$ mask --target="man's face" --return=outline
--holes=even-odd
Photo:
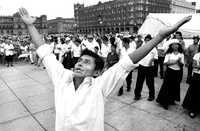
[[[74,76],[77,77],[82,77],[93,76],[95,73],[95,61],[93,57],[86,55],[84,55],[80,57],[78,61],[75,65],[74,70]]]

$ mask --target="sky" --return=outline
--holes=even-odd
[[[83,3],[87,6],[88,5],[92,5],[96,4],[100,1],[103,2],[108,1],[110,0],[0,0],[0,15],[12,15],[17,12],[20,7],[22,7],[26,8],[31,16],[39,16],[45,14],[47,15],[47,19],[53,19],[57,17],[70,18],[74,17],[74,9],[73,7],[74,3]]]
[[[108,1],[110,0],[0,0],[0,15],[12,15],[17,12],[20,7],[22,7],[26,8],[31,16],[39,16],[45,14],[47,15],[47,19],[53,19],[57,17],[70,18],[74,17],[74,11],[73,7],[74,3],[83,3],[87,6],[88,5],[92,5],[96,4],[100,1],[103,2]],[[197,1],[200,5],[200,0],[186,0],[189,1]]]

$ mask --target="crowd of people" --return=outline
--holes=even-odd
[[[186,48],[183,40],[182,33],[176,30],[183,24],[191,19],[189,17],[177,24],[170,30],[166,30],[158,36],[154,38],[149,34],[144,36],[133,34],[131,35],[126,33],[122,34],[104,34],[106,35],[92,34],[85,35],[81,34],[54,34],[44,35],[42,41],[38,33],[32,25],[32,20],[25,9],[21,9],[20,15],[25,23],[27,24],[30,35],[18,37],[16,36],[2,36],[0,41],[1,61],[2,63],[5,59],[7,67],[13,66],[13,57],[15,53],[18,58],[26,57],[30,62],[32,64],[40,65],[41,61],[42,61],[52,79],[53,82],[56,89],[55,95],[57,127],[61,129],[60,125],[64,116],[71,115],[66,112],[76,109],[76,112],[66,119],[79,123],[79,120],[72,119],[73,115],[84,115],[79,110],[79,108],[91,107],[88,102],[95,102],[97,107],[102,101],[99,93],[96,92],[101,90],[95,87],[98,87],[102,89],[103,96],[108,96],[114,88],[120,86],[118,92],[118,96],[123,95],[123,86],[126,86],[128,92],[134,89],[134,100],[140,100],[144,81],[146,80],[146,83],[149,90],[149,94],[148,101],[153,101],[155,98],[155,86],[154,77],[160,77],[163,81],[156,100],[164,109],[168,109],[168,105],[173,105],[176,101],[180,101],[180,84],[182,79],[184,66],[188,66],[188,77],[187,81],[190,86],[184,99],[183,107],[189,110],[189,117],[194,118],[200,111],[200,105],[198,102],[199,97],[198,93],[200,90],[198,87],[200,80],[200,55],[199,36],[193,36],[193,44]],[[56,88],[64,88],[64,85],[71,87],[70,81],[72,82],[76,91],[83,91],[76,100],[78,101],[74,103],[64,97],[68,97],[74,100],[72,89],[64,89],[70,92],[62,91]],[[135,69],[137,69],[137,78],[135,87],[132,87],[132,74]],[[89,113],[102,112],[101,107],[90,110],[91,112],[84,110],[86,114]],[[91,73],[89,69],[93,60],[89,56],[94,57],[94,69]],[[62,107],[65,105],[64,101],[72,105],[72,107]],[[164,40],[163,34],[169,37]],[[89,89],[91,85],[96,91]],[[104,119],[99,113],[98,118]],[[67,129],[73,128],[68,124]],[[74,73],[71,77],[71,70]],[[37,51],[35,50],[41,45]],[[94,79],[90,79],[91,75]],[[95,101],[91,100],[95,97]],[[66,110],[65,112],[62,108]]]
[[[128,92],[133,88],[135,97],[134,100],[140,100],[144,81],[146,80],[146,83],[149,90],[149,96],[148,100],[151,101],[155,99],[155,90],[154,77],[159,77],[164,80],[160,90],[156,101],[162,105],[164,109],[168,109],[168,105],[175,104],[175,100],[180,102],[180,85],[183,75],[183,68],[185,65],[188,69],[187,78],[187,82],[190,86],[186,98],[187,98],[184,102],[183,107],[184,107],[190,103],[195,103],[191,106],[194,106],[197,99],[198,95],[194,93],[199,91],[190,91],[194,85],[198,85],[199,75],[199,67],[198,67],[200,59],[198,59],[199,47],[199,36],[193,36],[193,44],[186,48],[181,32],[177,31],[174,34],[167,38],[150,51],[144,58],[137,63],[137,78],[135,86],[136,88],[131,87],[132,81],[132,77],[133,69],[126,78],[126,83],[119,89],[118,96],[122,96],[124,91],[123,86],[127,85],[126,86]],[[133,34],[135,35],[130,35],[126,33],[120,34],[107,34],[102,36],[97,34],[82,35],[62,34],[51,34],[43,36],[44,41],[51,46],[52,51],[55,55],[57,60],[67,69],[73,70],[75,65],[79,59],[83,50],[87,49],[92,51],[96,53],[101,56],[105,63],[103,72],[104,71],[111,67],[121,59],[124,55],[129,53],[137,49],[145,44],[153,38],[150,34],[143,37],[141,35]],[[34,44],[33,44],[29,35],[21,36],[16,36],[6,35],[0,37],[0,63],[9,66],[13,66],[13,61],[21,61],[21,59],[27,61],[31,64],[34,64],[39,67],[42,62],[36,52],[36,48]],[[196,115],[197,106],[195,109],[191,109],[190,116],[193,117]],[[190,102],[190,99],[191,99],[195,102]],[[188,97],[192,96],[192,98],[188,98]]]

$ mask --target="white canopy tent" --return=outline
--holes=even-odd
[[[200,15],[198,14],[176,14],[158,13],[150,13],[146,18],[146,19],[140,29],[139,28],[138,34],[144,35],[151,34],[153,36],[154,36],[158,33],[160,29],[167,26],[171,26],[183,18],[187,16],[192,15],[192,20],[187,23],[184,25],[179,29],[183,34],[184,37],[186,38],[191,37],[195,35],[200,35],[200,24],[199,19],[200,21]]]

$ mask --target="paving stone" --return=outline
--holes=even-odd
[[[31,97],[37,95],[51,91],[43,86],[34,86],[30,87],[32,86],[28,86],[26,87],[18,88],[14,88],[13,90],[18,97],[21,98]]]
[[[134,107],[128,106],[127,107],[115,112],[111,115],[105,117],[105,121],[111,125],[116,128],[120,131],[177,131],[179,127],[177,127],[172,123],[169,121],[155,116],[141,110],[136,109],[132,108]]]
[[[26,110],[21,104],[19,101],[13,101],[13,102],[2,104],[0,106],[0,123],[8,121],[22,117],[29,115],[29,114]]]
[[[35,81],[31,79],[20,79],[22,80],[8,82],[6,80],[7,85],[11,88],[13,89],[14,88],[19,88],[24,87],[30,85],[34,85],[38,84],[36,85],[40,84]]]
[[[127,105],[119,101],[112,99],[108,99],[108,101],[106,101],[105,106],[105,113],[103,114],[108,115],[110,115],[114,112],[124,107],[125,106]]]
[[[15,97],[14,95],[11,91],[7,89],[7,90],[0,91],[0,105],[6,103],[13,101],[16,101],[17,99],[16,95]]]
[[[12,121],[11,121],[7,123],[0,124],[0,130],[3,131],[44,131],[40,126],[33,118],[29,116],[30,117],[25,117]]]
[[[34,115],[39,122],[48,130],[46,131],[55,131],[55,110],[53,109],[49,109],[51,110],[47,110],[39,113],[34,114]]]
[[[52,91],[48,91],[50,92],[47,92],[37,95],[30,97],[21,98],[21,99],[23,102],[27,107],[31,113],[41,112],[42,111],[52,108],[54,108],[54,93]]]
[[[118,131],[116,129],[105,123],[104,126],[104,131]]]
[[[0,91],[4,91],[9,89],[8,88],[6,84],[5,85],[4,81],[1,80],[1,77],[0,79]]]

